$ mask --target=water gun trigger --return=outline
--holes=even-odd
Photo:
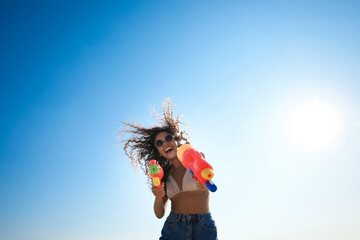
[[[190,166],[189,169],[189,170],[192,175],[193,177],[194,175],[194,173],[192,169],[191,168]]]

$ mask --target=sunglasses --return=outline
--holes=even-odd
[[[158,148],[159,148],[165,144],[163,143],[167,143],[170,142],[174,140],[174,137],[173,136],[169,134],[169,135],[166,136],[164,140],[158,140],[155,142],[155,146]]]

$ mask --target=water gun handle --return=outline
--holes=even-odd
[[[163,177],[164,173],[162,167],[155,161],[157,160],[151,160],[150,163],[149,170],[149,174],[153,181],[153,184],[157,187],[155,188],[160,189],[161,187],[161,180]],[[163,197],[165,196],[160,196]]]
[[[161,189],[161,185],[159,185],[155,187],[158,189]],[[159,197],[162,198],[165,196],[163,195],[161,196]]]

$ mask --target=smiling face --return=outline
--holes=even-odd
[[[169,160],[172,160],[177,158],[177,142],[175,141],[175,137],[173,137],[170,133],[166,132],[161,132],[156,135],[154,145],[158,140],[162,141],[162,146],[157,147],[157,149],[160,155]],[[168,135],[172,136],[172,140],[168,142],[168,141],[170,138]]]

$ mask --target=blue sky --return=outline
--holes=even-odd
[[[121,121],[137,120],[146,127],[157,123],[150,115],[150,104],[160,113],[163,100],[169,96],[176,105],[175,110],[192,129],[191,135],[194,146],[206,154],[215,171],[214,181],[220,189],[211,197],[211,210],[218,226],[220,239],[331,239],[360,239],[359,187],[360,131],[360,71],[360,4],[356,1],[213,1],[101,1],[51,3],[42,1],[30,2],[3,2],[0,11],[1,36],[0,41],[0,238],[8,240],[78,239],[157,239],[165,219],[158,220],[152,212],[153,196],[145,184],[145,176],[133,171],[116,138]],[[315,138],[324,141],[316,132],[323,125],[329,126],[326,131],[337,129],[336,139],[320,148],[307,149],[294,142],[286,129],[292,112],[299,119],[313,119],[324,116],[323,124],[317,126],[301,141],[308,142]],[[331,121],[323,108],[318,108],[316,117],[300,115],[298,105],[321,102],[338,114],[339,122]]]

